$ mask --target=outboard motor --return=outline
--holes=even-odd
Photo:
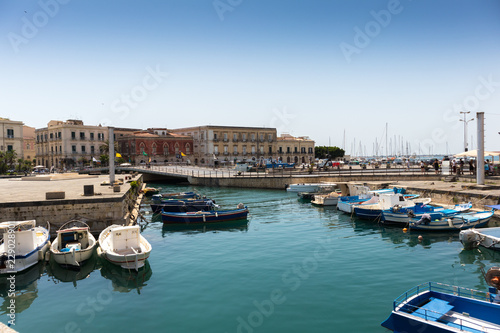
[[[420,220],[416,222],[415,221],[415,225],[418,225],[424,223],[422,224],[427,225],[431,222],[431,218],[430,214],[423,214]]]
[[[478,247],[478,243],[479,243],[477,238],[478,236],[473,230],[467,229],[468,230],[464,230],[460,231],[459,238],[460,241],[464,247],[465,250],[470,250]]]

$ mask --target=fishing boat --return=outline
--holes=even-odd
[[[423,214],[421,218],[413,218],[409,224],[409,228],[414,230],[437,231],[456,231],[473,228],[485,227],[493,215],[493,210],[491,211],[485,211],[466,213],[461,213],[448,217],[441,217],[433,220],[429,214]]]
[[[479,246],[494,250],[500,250],[500,227],[492,227],[490,228],[483,228],[479,230],[471,229],[460,231],[459,238],[465,249],[469,249],[476,248]]]
[[[82,221],[72,220],[65,223],[57,232],[57,236],[50,248],[51,255],[58,264],[65,266],[79,267],[92,256],[96,244],[96,240],[90,232],[90,229],[88,225]]]
[[[460,213],[469,211],[472,207],[472,203],[470,201],[469,203],[465,203],[447,206],[435,206],[419,203],[412,207],[402,207],[398,205],[382,211],[382,216],[381,223],[388,225],[400,225],[407,226],[412,218],[421,218],[423,214],[430,214],[431,219],[435,219],[452,216]]]
[[[139,268],[144,266],[144,262],[149,256],[152,249],[151,245],[140,233],[140,225],[128,226],[111,225],[105,229],[100,233],[99,240],[98,255],[113,264],[126,269],[134,269],[137,271]]]
[[[24,221],[18,221],[4,222],[0,223],[0,232],[3,236],[0,246],[0,274],[21,272],[36,264],[39,261],[43,260],[46,252],[49,248],[50,244],[50,235],[48,230],[40,226],[36,226],[36,220],[28,220]]]
[[[336,185],[337,184],[331,183],[303,183],[299,184],[293,184],[287,185],[287,189],[286,187],[287,192],[297,192],[295,193],[304,192],[317,192],[322,190],[325,191],[333,189]]]
[[[414,194],[392,193],[384,193],[379,195],[379,197],[375,197],[361,204],[353,205],[354,212],[358,218],[371,220],[382,219],[382,211],[395,206],[406,207],[414,207],[419,202],[426,204],[430,202],[431,198],[419,198],[419,195]]]
[[[378,202],[378,195],[386,193],[393,193],[393,189],[370,190],[368,187],[357,187],[357,194],[349,196],[343,196],[339,197],[337,205],[337,209],[345,213],[352,214],[354,211],[354,206],[358,204],[362,204],[375,197],[374,202]]]
[[[174,199],[170,200],[164,200],[159,203],[155,203],[150,205],[154,214],[159,213],[163,210],[167,212],[176,212],[199,211],[206,211],[213,210],[219,207],[213,200],[209,199],[179,199],[177,200]]]
[[[174,223],[181,223],[187,224],[196,223],[200,224],[209,223],[217,223],[236,220],[246,219],[249,211],[241,202],[235,210],[204,211],[192,212],[167,212],[163,211],[161,215],[163,223],[167,224]]]
[[[482,291],[439,283],[431,282],[419,285],[405,292],[394,301],[392,313],[381,325],[386,328],[395,332],[419,333],[424,332],[500,332],[500,297],[499,293],[500,283],[500,267],[491,267],[484,276],[489,286],[489,291]]]
[[[160,201],[163,199],[200,199],[201,197],[199,194],[193,191],[188,191],[190,192],[181,192],[171,193],[153,194],[152,199],[156,201]]]
[[[311,200],[311,204],[319,206],[333,206],[337,205],[339,196],[336,192],[331,192],[327,194],[315,194],[312,201]]]
[[[142,190],[145,196],[152,196],[159,193],[160,190],[156,188],[151,187],[147,187]]]

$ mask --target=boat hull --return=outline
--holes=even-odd
[[[419,223],[418,219],[412,219],[412,222],[409,223],[409,228],[413,230],[434,231],[458,231],[473,228],[478,228],[486,226],[494,213],[486,211],[484,212],[464,214],[458,214],[453,216],[440,218],[440,219],[430,221],[428,224],[424,223]]]
[[[163,223],[168,224],[197,224],[216,223],[236,220],[247,219],[248,211],[247,207],[242,209],[221,211],[194,212],[178,213],[174,213],[162,212],[162,219]]]

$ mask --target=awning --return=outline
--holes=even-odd
[[[453,156],[458,157],[477,157],[478,150],[471,150],[469,151],[468,151],[453,155]],[[498,152],[488,151],[484,151],[484,156],[500,156],[500,153]]]

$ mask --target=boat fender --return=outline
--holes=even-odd
[[[449,227],[453,227],[454,225],[453,226],[453,221],[451,219],[447,219]]]
[[[415,217],[415,215],[413,211],[414,210],[409,209],[408,212],[407,211],[409,217]]]

